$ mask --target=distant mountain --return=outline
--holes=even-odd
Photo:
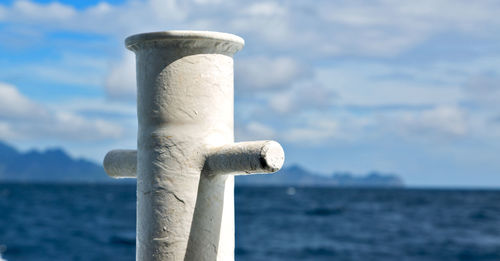
[[[43,151],[34,150],[24,153],[20,152],[11,146],[0,141],[0,181],[45,182],[134,182],[131,179],[119,180],[109,178],[105,173],[102,166],[90,161],[83,159],[74,159],[61,149],[50,149]],[[285,168],[274,174],[241,176],[236,177],[236,185],[257,186],[271,185],[300,186],[343,186],[386,187],[402,186],[403,182],[398,176],[390,174],[382,174],[375,172],[362,176],[357,176],[346,172],[329,175],[322,175],[310,172],[298,166],[293,166]]]
[[[48,182],[90,182],[111,181],[100,165],[84,159],[73,159],[61,149],[50,149],[43,151],[34,150],[24,153],[19,152],[14,148],[0,141],[0,181],[13,181]]]
[[[322,175],[317,173],[313,173],[300,167],[295,165],[287,168],[283,168],[279,172],[272,174],[241,176],[237,176],[236,181],[236,185],[255,186],[281,185],[292,186],[328,186],[351,187],[401,187],[405,185],[402,179],[396,175],[392,174],[384,174],[376,172],[372,172],[361,176],[352,174],[348,172],[337,172],[330,175]]]

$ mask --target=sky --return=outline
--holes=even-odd
[[[304,0],[279,1],[165,0],[61,1],[9,0],[0,2],[0,139],[23,150],[62,147],[75,157],[84,157],[99,163],[109,149],[136,148],[135,63],[133,53],[125,49],[123,41],[127,36],[138,33],[168,30],[208,30],[232,33],[245,38],[245,48],[235,55],[235,132],[237,141],[272,139],[279,141],[286,151],[286,166],[298,164],[307,169],[324,174],[340,171],[362,174],[372,171],[398,174],[411,186],[500,187],[500,23],[500,1],[438,0],[408,1],[384,0],[360,1]]]

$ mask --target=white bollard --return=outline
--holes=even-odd
[[[274,141],[263,141],[234,143],[233,120],[233,55],[244,46],[243,38],[230,34],[198,31],[167,31],[141,34],[128,37],[125,41],[127,48],[135,52],[136,56],[138,95],[137,99],[139,128],[138,133],[138,150],[115,150],[108,153],[104,161],[104,169],[111,177],[137,177],[137,218],[136,259],[141,261],[148,260],[234,260],[234,174],[272,173],[280,169],[284,161],[284,153],[282,147]]]

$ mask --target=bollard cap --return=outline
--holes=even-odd
[[[232,34],[226,33],[207,31],[190,31],[175,30],[171,31],[166,31],[143,33],[130,36],[125,39],[125,45],[127,49],[134,51],[141,49],[150,47],[155,48],[169,47],[192,48],[212,48],[218,51],[233,54],[242,49],[244,45],[244,40],[240,37]]]

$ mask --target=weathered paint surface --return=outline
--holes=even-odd
[[[104,161],[105,170],[112,177],[137,177],[137,260],[234,260],[234,174],[270,173],[280,169],[284,160],[284,154],[280,145],[272,141],[234,143],[233,122],[233,54],[243,47],[243,39],[233,35],[213,32],[170,31],[135,35],[126,39],[126,46],[136,54],[138,99],[138,150],[117,150],[109,152]]]

